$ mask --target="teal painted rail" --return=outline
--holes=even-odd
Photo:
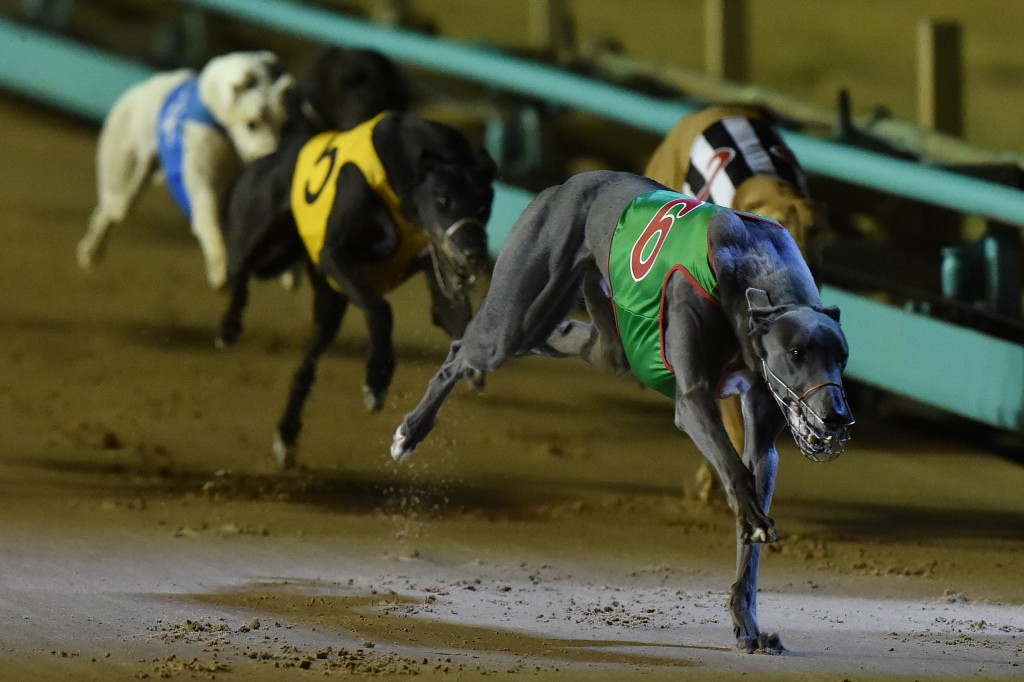
[[[859,381],[998,427],[1024,433],[1024,347],[867,299],[832,287],[826,287],[822,297],[843,309],[843,325],[853,350],[848,375]],[[49,102],[81,116],[101,120],[122,90],[152,73],[146,67],[0,20],[0,86]],[[499,250],[513,223],[534,195],[519,188],[498,185],[492,218],[488,226],[493,250]]]
[[[0,19],[0,86],[51,103],[89,118],[102,119],[116,98],[129,86],[142,80],[151,73],[150,69],[134,62],[113,56],[96,49]]]
[[[665,134],[680,117],[692,111],[690,106],[644,96],[625,89],[492,50],[382,26],[290,0],[184,0],[190,4],[323,43],[377,49],[398,60],[586,111],[654,133]],[[809,172],[888,193],[1024,227],[1024,191],[792,132],[784,132],[785,139]]]
[[[870,300],[830,286],[822,288],[822,296],[827,304],[839,306],[842,312],[842,326],[852,349],[847,374],[865,383],[983,423],[1024,433],[1024,347],[971,330]]]

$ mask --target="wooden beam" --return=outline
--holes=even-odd
[[[571,19],[567,0],[528,0],[527,35],[530,48],[557,58],[567,58],[573,49]]]
[[[963,136],[963,90],[962,35],[961,27],[955,22],[924,20],[918,26],[918,122],[922,127],[951,135]]]

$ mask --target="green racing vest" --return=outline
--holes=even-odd
[[[717,303],[717,281],[708,253],[708,223],[715,214],[728,209],[667,190],[656,190],[637,196],[622,213],[613,236],[609,256],[609,280],[619,335],[633,373],[643,384],[671,398],[675,398],[675,374],[664,353],[664,292],[669,276],[680,270],[705,297]]]

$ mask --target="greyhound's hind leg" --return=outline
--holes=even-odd
[[[215,342],[216,347],[222,349],[227,348],[235,343],[242,330],[242,315],[248,301],[249,282],[250,274],[248,267],[243,267],[230,274],[229,283],[230,302],[227,310],[222,317],[219,332]]]
[[[436,416],[442,404],[461,379],[474,375],[478,371],[466,363],[461,352],[461,340],[452,342],[448,356],[437,372],[430,380],[426,391],[420,402],[413,410],[406,414],[394,435],[390,451],[392,457],[397,460],[403,460],[408,457],[430,432],[435,424]]]
[[[557,188],[549,188],[530,204],[517,221],[496,263],[487,295],[476,313],[469,322],[461,340],[453,342],[448,357],[429,383],[426,393],[416,408],[407,414],[394,434],[391,453],[395,459],[405,459],[429,433],[442,403],[460,380],[478,371],[495,371],[510,357],[543,350],[545,341],[571,309],[576,297],[578,283],[588,257],[584,252],[583,234],[585,212],[578,201],[560,205]]]
[[[231,302],[222,318],[216,344],[219,349],[235,344],[242,330],[243,314],[248,301],[249,281],[254,276],[260,279],[270,278],[289,268],[297,271],[299,267],[309,267],[309,261],[304,255],[304,247],[288,208],[268,204],[261,195],[252,191],[252,177],[243,175],[228,210],[226,218],[228,251],[228,288]]]
[[[289,468],[295,465],[294,445],[301,429],[301,417],[303,408],[315,378],[316,365],[320,357],[334,339],[339,329],[348,303],[347,299],[333,289],[321,276],[315,279],[314,307],[315,327],[314,334],[308,344],[301,364],[293,378],[285,411],[279,423],[274,440],[274,453],[279,465],[283,468]]]
[[[396,460],[405,459],[430,432],[441,405],[461,379],[496,370],[510,357],[537,351],[544,339],[569,310],[575,295],[573,286],[552,284],[561,281],[572,283],[571,271],[561,277],[553,276],[538,285],[537,290],[530,290],[506,270],[498,269],[485,299],[476,315],[470,320],[462,339],[452,342],[448,357],[429,383],[426,393],[416,408],[407,414],[394,434],[391,453]]]
[[[531,297],[516,288],[518,282],[496,277],[477,315],[470,321],[463,338],[452,343],[448,357],[430,381],[426,392],[417,407],[407,414],[394,434],[390,455],[399,461],[408,457],[431,430],[441,405],[461,379],[496,370],[510,357],[539,350],[538,338],[543,339],[570,308],[574,293],[571,287],[548,287],[539,297]],[[496,295],[499,290],[505,295]]]
[[[617,375],[628,372],[630,367],[617,333],[611,301],[603,283],[600,271],[592,265],[584,275],[583,288],[584,297],[591,322],[576,320],[566,320],[560,323],[546,341],[544,354],[579,357],[594,366]]]
[[[141,195],[143,189],[152,176],[158,164],[155,155],[135,149],[125,151],[111,148],[111,143],[105,136],[101,139],[98,165],[98,190],[97,205],[90,216],[87,231],[77,245],[76,255],[79,266],[87,270],[103,256],[107,236],[111,227],[124,221],[132,207]]]

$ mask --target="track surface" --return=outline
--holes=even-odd
[[[704,508],[685,493],[700,458],[688,440],[674,430],[668,401],[577,363],[538,359],[518,360],[491,377],[484,395],[461,388],[443,410],[438,428],[408,465],[394,465],[386,455],[391,433],[445,353],[447,340],[429,325],[424,286],[413,282],[395,293],[398,373],[385,411],[367,416],[359,395],[366,330],[355,311],[324,362],[310,402],[298,473],[278,474],[269,457],[270,436],[309,325],[308,288],[292,294],[269,282],[255,287],[247,329],[238,348],[220,353],[211,343],[224,296],[206,290],[198,250],[162,187],[152,189],[111,242],[108,258],[89,275],[78,270],[72,254],[93,203],[94,130],[13,101],[0,100],[3,298],[0,308],[0,679],[133,679],[159,676],[266,680],[358,672],[445,679],[511,675],[560,680],[679,679],[931,679],[1024,677],[1024,468],[963,444],[928,438],[894,423],[861,419],[850,451],[832,465],[811,465],[785,440],[774,517],[784,538],[765,554],[760,601],[762,626],[779,631],[789,652],[779,657],[736,653],[725,606],[734,564],[733,521],[723,504]]]

